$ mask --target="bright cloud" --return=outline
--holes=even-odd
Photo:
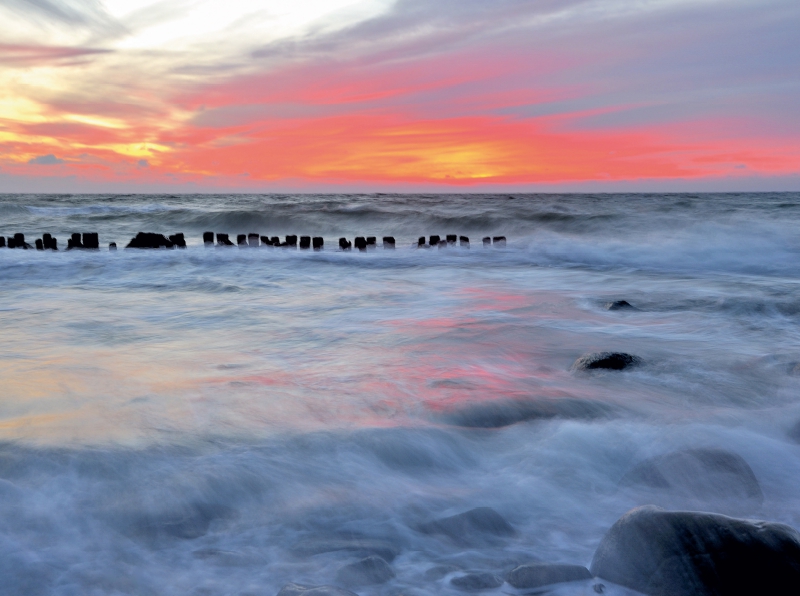
[[[424,0],[104,0],[10,0],[0,7],[0,167],[6,181],[70,175],[89,183],[111,180],[131,186],[179,181],[235,188],[245,183],[267,190],[287,181],[310,188],[336,184],[399,185],[534,185],[646,180],[800,179],[800,46],[795,41],[800,7],[794,0],[653,0],[645,3],[616,0],[443,0],[435,3]]]

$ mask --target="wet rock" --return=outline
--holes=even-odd
[[[440,237],[437,235],[431,235],[429,241],[429,246],[433,247],[438,245],[440,241]]]
[[[139,232],[128,244],[125,248],[151,249],[168,248],[172,248],[175,246],[163,234]]]
[[[300,237],[299,248],[302,249],[310,249],[311,247],[311,237],[309,236],[302,236]]]
[[[473,573],[453,578],[450,582],[452,586],[460,590],[472,592],[499,588],[503,583],[503,579],[491,573],[485,572],[483,573]]]
[[[345,589],[328,585],[316,586],[308,586],[292,583],[286,585],[278,592],[277,596],[358,596],[354,593]]]
[[[743,458],[735,453],[719,449],[704,449],[683,450],[652,458],[639,463],[622,478],[620,484],[624,486],[639,486],[664,491],[670,491],[697,498],[737,499],[763,501],[763,493],[756,477],[751,468]]]
[[[99,237],[98,233],[83,233],[82,240],[83,248],[88,249],[99,249]]]
[[[595,553],[590,571],[598,577],[652,596],[722,596],[767,594],[774,596],[797,594],[800,583],[800,534],[789,526],[761,521],[740,520],[717,514],[678,511],[672,513],[650,505],[631,510],[618,520],[605,535]]]
[[[339,239],[339,246],[340,250],[350,250],[352,245],[351,246],[351,242],[347,240],[347,239],[343,237]]]
[[[491,246],[491,237],[484,237],[483,236],[482,241],[484,247]]]
[[[203,241],[205,246],[208,247],[213,245],[214,243],[214,233],[212,232],[204,232],[203,235]]]
[[[587,354],[576,360],[572,367],[573,370],[594,370],[598,369],[615,370],[621,370],[641,364],[642,362],[641,358],[626,353],[608,352],[600,352]]]
[[[313,237],[312,241],[312,245],[314,250],[322,250],[324,245],[324,239],[321,237]]]
[[[461,571],[460,567],[453,565],[437,565],[426,570],[424,574],[424,578],[429,581],[437,581],[449,574]]]
[[[384,560],[389,562],[393,561],[400,551],[395,545],[385,541],[365,538],[361,539],[322,538],[322,539],[315,538],[302,541],[296,544],[292,549],[293,554],[300,556],[308,556],[325,553],[341,551],[345,551],[354,555],[363,557],[373,555],[377,556]]]
[[[202,536],[208,532],[211,522],[217,519],[230,517],[232,511],[228,506],[212,503],[192,503],[176,510],[142,514],[132,520],[131,529],[135,535],[150,540],[156,540],[166,538],[191,540]]]
[[[506,237],[504,236],[496,236],[492,238],[493,245],[502,247],[506,246]]]
[[[384,237],[382,238],[383,246],[384,249],[395,249],[395,238],[390,236],[388,237]]]
[[[233,246],[233,242],[229,238],[229,234],[220,233],[216,233],[217,242],[218,246]]]
[[[630,303],[625,300],[619,300],[617,301],[609,302],[604,305],[605,309],[609,311],[630,309],[633,310],[634,308]]]
[[[513,537],[517,534],[514,529],[501,515],[491,508],[487,507],[479,507],[463,513],[421,524],[417,529],[425,534],[446,536],[458,545],[468,545],[477,544],[499,538]]]
[[[460,236],[459,238],[460,246],[468,248],[470,243],[469,242],[469,238],[466,236]]]
[[[502,428],[521,422],[533,420],[544,420],[557,418],[589,420],[611,417],[615,410],[606,404],[589,400],[568,398],[553,400],[499,400],[475,404],[468,404],[449,411],[440,416],[445,423],[466,428]]]
[[[513,587],[519,589],[529,589],[554,584],[591,579],[592,576],[588,569],[580,565],[558,564],[537,563],[518,566],[507,575],[506,580]]]
[[[354,563],[342,567],[337,573],[336,578],[336,582],[344,585],[353,586],[365,586],[385,583],[395,577],[395,573],[387,562],[379,556],[372,555]]]

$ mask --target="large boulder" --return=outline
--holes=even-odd
[[[346,565],[339,570],[336,577],[337,583],[349,586],[365,586],[385,583],[395,577],[395,574],[391,567],[384,559],[373,555],[356,562]]]
[[[755,474],[745,460],[738,454],[719,449],[702,448],[682,450],[648,459],[638,464],[622,478],[621,485],[641,487],[663,493],[667,497],[673,496],[700,499],[752,501],[759,504],[763,499],[763,494]]]
[[[544,420],[558,418],[568,419],[589,420],[610,417],[613,413],[613,408],[601,402],[575,398],[540,400],[526,399],[497,400],[463,405],[443,413],[440,417],[444,423],[467,428],[501,428],[521,422],[533,420]]]
[[[317,586],[308,586],[292,583],[288,583],[278,592],[277,596],[358,596],[349,590],[327,585]]]
[[[499,538],[513,537],[517,534],[514,529],[499,513],[488,507],[479,507],[463,513],[425,523],[418,526],[419,531],[426,534],[442,535],[447,537],[457,544],[464,546],[477,544]]]
[[[630,511],[618,520],[605,535],[595,553],[590,570],[596,576],[651,596],[736,596],[746,594],[792,595],[800,593],[800,534],[789,526],[761,521],[742,520],[716,514],[689,512],[669,512],[653,506],[644,506]]]
[[[580,357],[572,366],[572,370],[584,371],[601,369],[612,370],[621,370],[642,364],[642,359],[636,356],[630,354],[618,352],[601,352],[597,353],[590,353]]]
[[[512,587],[519,589],[531,589],[558,583],[587,580],[593,578],[588,569],[580,565],[536,563],[517,566],[507,575],[506,580]]]

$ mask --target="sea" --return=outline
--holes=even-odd
[[[517,565],[534,561],[588,566],[603,535],[620,516],[638,504],[716,512],[800,526],[800,227],[800,193],[684,194],[463,194],[211,195],[0,195],[0,236],[24,233],[28,243],[48,232],[58,239],[59,251],[0,249],[0,593],[8,595],[112,595],[275,596],[285,584],[338,586],[364,596],[463,594],[452,581],[469,573],[504,575]],[[723,453],[753,471],[759,494],[741,490],[735,467],[708,481],[703,471],[677,479],[637,481],[631,470],[674,453]],[[306,235],[323,237],[324,249],[203,246],[205,232],[275,236]],[[463,523],[454,533],[431,531],[431,521],[490,507],[514,530],[501,536]],[[341,569],[368,556],[381,556],[392,570],[380,583],[348,585]],[[640,360],[625,370],[578,370],[574,361],[593,352],[624,352]],[[123,248],[138,232],[185,233],[187,248],[150,250]],[[618,585],[590,580],[553,587],[551,594],[634,594]],[[98,232],[101,250],[65,250],[70,233]],[[418,237],[465,235],[470,243],[418,248]],[[340,251],[338,239],[377,236],[375,249]],[[481,594],[524,594],[506,583]],[[383,236],[395,237],[395,249],[382,246]],[[505,235],[506,244],[483,240]]]

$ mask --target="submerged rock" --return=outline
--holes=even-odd
[[[513,588],[524,589],[538,588],[546,585],[591,579],[592,575],[587,568],[579,565],[537,563],[518,566],[507,575],[506,580]]]
[[[459,545],[468,545],[482,542],[488,539],[503,537],[512,537],[516,535],[514,528],[496,511],[488,507],[479,507],[463,513],[421,524],[418,529],[421,533],[446,536]]]
[[[343,567],[338,571],[335,582],[350,586],[365,586],[385,583],[395,577],[395,573],[387,562],[380,557],[373,555]]]
[[[593,370],[597,369],[618,370],[622,370],[642,363],[641,358],[626,353],[610,352],[589,353],[576,360],[572,367],[573,370]]]
[[[618,301],[609,302],[605,304],[605,309],[609,311],[630,309],[633,310],[634,308],[630,303],[625,300],[616,300]]]
[[[278,592],[277,596],[357,596],[356,594],[348,590],[328,585],[316,586],[308,586],[292,583],[288,583]]]
[[[466,428],[500,428],[531,420],[544,420],[556,418],[589,420],[610,417],[614,411],[609,405],[589,400],[568,398],[552,400],[499,400],[462,406],[447,412],[440,417],[445,423]]]
[[[228,506],[212,503],[194,503],[171,511],[141,514],[132,520],[131,527],[134,534],[145,539],[155,540],[165,538],[173,538],[191,540],[204,535],[208,532],[211,522],[217,519],[230,517],[233,512]]]
[[[756,477],[751,468],[743,458],[735,453],[719,449],[687,449],[648,459],[638,464],[623,477],[620,484],[624,486],[640,486],[664,491],[665,490],[696,498],[739,499],[763,501],[763,493]]]
[[[436,565],[426,570],[424,574],[424,579],[431,581],[436,581],[443,578],[450,573],[461,571],[460,567],[453,565]]]
[[[293,553],[300,556],[306,556],[339,551],[345,551],[360,556],[376,555],[386,561],[392,562],[401,550],[397,546],[385,541],[370,539],[356,539],[323,538],[319,539],[310,539],[297,543],[292,549]]]
[[[800,587],[800,533],[783,524],[735,519],[722,515],[692,512],[669,512],[653,506],[646,506],[631,510],[618,520],[605,535],[595,553],[590,571],[598,577],[652,596],[731,596],[745,594],[767,594],[774,596],[797,594]]]
[[[480,591],[484,590],[495,589],[499,587],[503,584],[503,580],[499,577],[491,573],[486,572],[482,573],[474,573],[461,576],[451,579],[450,584],[461,591]]]

